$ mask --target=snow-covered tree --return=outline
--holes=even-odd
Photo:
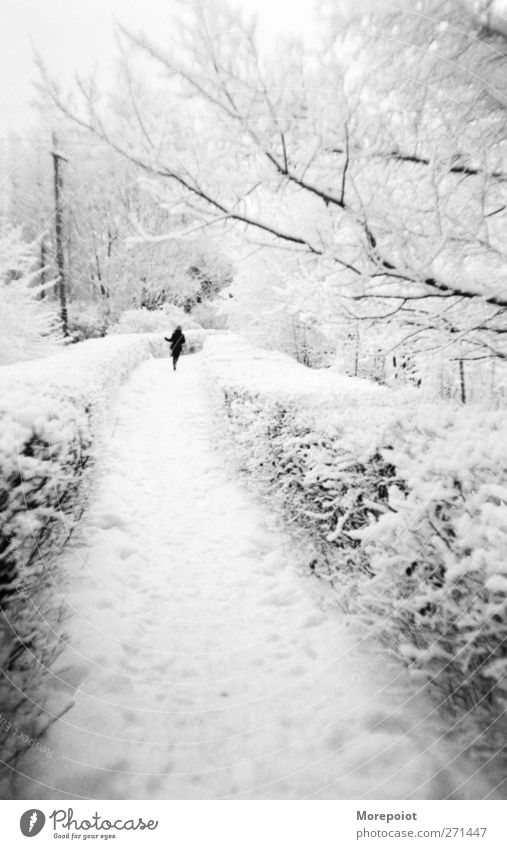
[[[165,209],[157,194],[155,186],[142,179],[137,166],[114,153],[103,141],[92,138],[65,121],[59,128],[59,144],[67,157],[63,182],[64,242],[71,333],[74,338],[101,335],[109,324],[117,321],[123,311],[142,307],[156,309],[165,303],[177,304],[188,311],[213,299],[220,290],[230,282],[230,262],[214,240],[201,233],[189,238],[172,238],[174,229],[181,226],[181,219]],[[54,210],[52,165],[47,144],[47,129],[42,121],[28,139],[9,146],[7,159],[3,164],[5,182],[6,220],[19,227],[26,240],[39,240],[39,265],[46,268],[40,278],[54,276]],[[49,288],[46,295],[51,299],[53,292]]]
[[[270,349],[283,350],[304,364],[314,366],[328,364],[334,356],[337,338],[340,334],[338,328],[337,307],[331,312],[332,299],[327,289],[325,280],[319,280],[315,275],[315,269],[304,258],[270,249],[258,250],[238,263],[239,270],[228,292],[228,297],[223,299],[221,311],[228,317],[228,326],[243,335],[255,344]],[[327,309],[328,319],[324,318]]]
[[[318,269],[317,276],[332,280],[352,319],[385,327],[388,346],[393,324],[401,346],[408,342],[422,356],[437,348],[454,361],[507,356],[504,342],[507,305],[503,282],[506,270],[504,185],[507,178],[505,142],[506,110],[500,93],[507,62],[500,35],[488,29],[484,11],[469,4],[422,0],[415,5],[403,2],[395,10],[361,1],[323,7],[322,41],[313,53],[294,41],[280,47],[274,60],[264,57],[257,44],[255,23],[225,4],[199,5],[185,12],[180,37],[165,45],[124,31],[124,41],[155,62],[167,79],[165,110],[141,113],[138,100],[130,94],[113,115],[92,84],[81,87],[82,109],[72,104],[46,79],[54,100],[60,109],[158,182],[164,208],[195,227],[231,228],[236,235],[250,233],[257,243],[306,254]]]
[[[0,319],[2,330],[0,337],[0,365],[44,356],[54,351],[60,338],[58,318],[51,302],[40,298],[43,289],[38,282],[40,270],[37,266],[37,257],[39,245],[23,241],[19,229],[2,228],[0,232]]]

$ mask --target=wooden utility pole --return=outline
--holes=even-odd
[[[55,221],[56,258],[58,273],[57,288],[60,304],[60,313],[63,332],[64,336],[68,337],[68,320],[65,275],[63,231],[63,213],[62,196],[63,182],[60,165],[61,160],[68,161],[66,157],[58,151],[56,134],[54,131],[52,135],[53,150],[50,152],[53,158],[54,172]]]

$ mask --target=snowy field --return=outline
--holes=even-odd
[[[425,692],[419,690],[402,666],[387,660],[382,649],[355,631],[310,574],[304,545],[296,547],[269,509],[258,504],[226,473],[226,458],[215,448],[211,414],[202,380],[203,353],[184,358],[175,375],[168,360],[146,360],[118,394],[96,496],[58,566],[70,609],[66,645],[49,682],[53,712],[73,704],[46,736],[51,758],[30,751],[20,765],[14,794],[19,798],[242,798],[372,798],[493,798],[496,793],[452,739]]]

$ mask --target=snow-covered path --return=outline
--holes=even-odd
[[[305,551],[297,550],[266,508],[253,502],[239,484],[231,481],[212,442],[211,417],[201,385],[202,354],[184,358],[176,375],[166,359],[144,362],[120,394],[98,495],[84,522],[75,545],[62,559],[61,568],[68,576],[68,602],[73,608],[67,648],[59,661],[53,681],[55,710],[72,694],[76,704],[51,729],[46,739],[53,757],[32,754],[24,767],[34,780],[20,781],[19,793],[26,798],[408,798],[479,797],[487,792],[475,778],[466,784],[466,766],[439,737],[439,722],[426,716],[433,710],[402,670],[369,645],[360,646],[338,611],[325,603],[324,589],[305,569]]]

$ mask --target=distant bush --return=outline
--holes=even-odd
[[[85,341],[89,339],[100,338],[106,335],[109,320],[105,309],[103,303],[90,303],[86,302],[72,301],[68,306],[68,324],[69,334],[73,342]]]
[[[114,325],[109,328],[108,335],[139,333],[161,333],[170,334],[179,323],[184,329],[199,329],[201,325],[179,308],[168,304],[164,308],[152,310],[142,308],[127,310]]]
[[[223,313],[221,309],[223,303],[219,298],[211,301],[205,300],[193,306],[191,313],[192,319],[205,329],[221,330],[225,330],[227,326],[227,317]],[[185,321],[179,323],[185,324]]]

